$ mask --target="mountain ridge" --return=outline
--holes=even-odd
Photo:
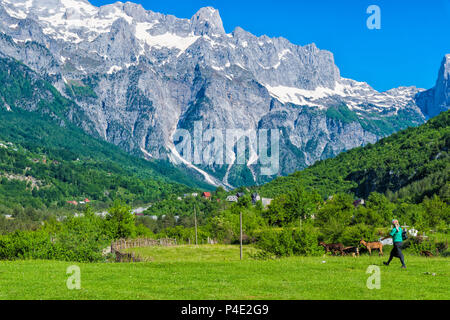
[[[192,188],[208,188],[208,186],[184,175],[181,171],[161,161],[154,160],[146,161],[128,154],[115,146],[85,133],[86,128],[78,127],[77,124],[83,123],[84,114],[72,101],[62,97],[55,88],[26,66],[15,60],[0,55],[0,83],[7,84],[0,88],[0,111],[1,127],[0,138],[3,142],[12,143],[17,146],[34,153],[53,154],[62,162],[68,158],[72,160],[78,158],[84,161],[91,161],[104,162],[106,167],[111,163],[115,166],[119,166],[128,175],[139,177],[145,180],[152,179],[168,186],[181,184]]]
[[[449,159],[450,139],[450,111],[446,111],[419,127],[406,129],[381,140],[376,143],[344,152],[334,158],[321,161],[306,169],[285,177],[278,178],[258,188],[263,196],[274,197],[284,194],[297,185],[317,190],[325,199],[337,193],[351,193],[358,197],[365,199],[373,192],[388,194],[390,197],[417,203],[422,202],[425,196],[431,197],[437,194],[446,202],[450,201],[450,163]]]
[[[435,87],[429,90],[417,94],[417,98],[418,104],[421,109],[426,116],[430,118],[436,116],[443,111],[449,110],[450,102],[450,54],[446,54],[441,64],[441,65]]]
[[[319,49],[316,45],[297,46],[282,38],[257,37],[238,27],[231,33],[225,33],[219,12],[211,7],[202,8],[190,19],[181,19],[147,10],[137,4],[120,2],[96,8],[86,1],[70,0],[22,0],[16,1],[0,0],[0,32],[8,36],[0,37],[0,51],[24,63],[37,72],[45,74],[62,95],[67,97],[74,85],[84,94],[70,96],[84,111],[93,127],[91,134],[97,135],[129,152],[148,158],[166,159],[176,164],[179,157],[173,137],[176,130],[192,128],[194,121],[203,121],[203,128],[229,129],[278,129],[286,133],[281,139],[280,170],[275,176],[260,175],[261,164],[256,163],[243,167],[235,163],[224,165],[195,164],[182,160],[180,166],[216,185],[237,186],[248,183],[259,184],[306,167],[321,159],[334,156],[345,150],[374,142],[383,137],[406,127],[419,125],[426,121],[425,107],[420,108],[415,99],[419,94],[427,110],[435,106],[426,90],[413,87],[402,87],[379,93],[365,83],[342,78],[331,52]],[[339,109],[339,116],[329,110]]]

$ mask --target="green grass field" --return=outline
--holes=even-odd
[[[184,246],[173,248],[153,248],[135,249],[138,254],[148,256],[152,262],[128,264],[107,263],[99,264],[84,264],[49,261],[28,261],[0,262],[0,299],[55,299],[124,299],[189,300],[218,299],[261,300],[270,299],[305,300],[314,299],[325,300],[358,299],[450,299],[449,259],[443,258],[425,258],[406,255],[408,270],[401,270],[398,259],[389,268],[382,265],[383,258],[378,256],[344,257],[297,257],[263,261],[249,259],[248,254],[254,249],[245,247],[246,260],[239,262],[239,246]],[[66,283],[68,276],[65,269],[72,265],[78,265],[81,269],[81,290],[67,290]],[[381,290],[369,290],[366,285],[369,275],[365,273],[369,265],[378,265],[381,270]]]

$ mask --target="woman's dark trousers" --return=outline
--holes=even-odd
[[[392,251],[391,250],[389,261],[386,263],[390,264],[390,263],[394,257],[396,257],[400,259],[403,267],[404,266],[405,266],[404,256],[401,250],[403,242],[395,242]]]

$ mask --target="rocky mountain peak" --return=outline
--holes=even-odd
[[[450,55],[445,56],[436,87],[427,91],[411,87],[402,87],[379,93],[366,83],[342,78],[331,52],[319,48],[314,44],[299,46],[282,37],[256,36],[238,27],[230,34],[226,34],[219,11],[211,7],[201,8],[190,20],[146,10],[139,4],[118,2],[98,7],[91,5],[87,0],[0,0],[0,53],[22,62],[38,73],[44,75],[64,95],[68,95],[84,110],[89,121],[95,125],[95,134],[133,153],[143,153],[146,158],[168,159],[177,164],[181,157],[175,146],[174,135],[178,129],[191,130],[196,122],[202,122],[203,128],[248,130],[279,129],[285,133],[280,142],[280,174],[287,174],[349,149],[373,142],[406,126],[420,124],[448,104],[449,87]],[[208,181],[220,181],[216,184],[236,186],[253,181],[258,184],[271,178],[263,176],[253,154],[242,174],[239,163],[229,163],[226,167],[183,159],[181,163]],[[85,120],[76,125],[86,128]]]
[[[435,87],[429,90],[419,93],[416,98],[418,106],[426,116],[430,118],[436,116],[442,112],[448,110],[450,107],[450,54],[446,54],[442,62],[439,72],[437,81]]]
[[[127,15],[131,17],[132,17],[138,21],[143,21],[148,18],[148,13],[146,9],[140,4],[129,2],[124,3],[120,2],[117,2],[113,4],[114,7],[122,11]],[[104,7],[100,7],[100,9],[102,8]]]
[[[199,10],[191,19],[191,23],[195,34],[203,35],[208,34],[226,34],[224,29],[222,20],[220,16],[219,11],[211,7],[204,7]]]
[[[450,54],[446,54],[443,59],[439,75],[439,78],[438,83],[439,81],[440,80],[446,80],[448,81],[450,77]]]
[[[441,111],[448,110],[450,106],[450,54],[446,54],[443,59],[439,73],[438,78],[435,89],[435,102],[438,107]]]

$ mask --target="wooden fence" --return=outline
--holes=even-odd
[[[143,247],[162,246],[167,246],[165,247],[174,246],[178,245],[176,239],[157,239],[159,240],[151,239],[142,238],[138,239],[132,239],[130,240],[122,239],[115,242],[112,242],[111,247],[112,252],[118,251],[126,249]]]
[[[198,244],[201,245],[207,244],[210,245],[214,245],[218,244],[218,241],[214,239],[208,237],[206,240],[202,239],[200,239],[198,240]],[[195,244],[195,239],[187,238],[188,239],[184,239],[180,240],[180,245],[185,244],[189,245],[194,244]]]
[[[145,247],[160,246],[164,246],[168,247],[177,245],[176,239],[157,239],[159,240],[152,239],[141,238],[137,239],[129,239],[131,240],[123,239],[119,240],[111,243],[111,253],[115,254],[116,258],[116,262],[141,262],[146,260],[142,258],[138,255],[137,257],[134,253],[125,253],[120,251],[133,248]]]
[[[119,251],[115,251],[116,262],[128,263],[131,262],[143,262],[146,261],[139,256],[140,255],[136,256],[135,253],[122,253]]]

